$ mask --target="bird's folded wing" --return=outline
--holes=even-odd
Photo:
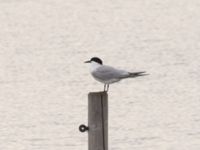
[[[115,79],[119,79],[129,76],[129,73],[123,70],[119,70],[109,66],[105,66],[104,64],[104,66],[97,68],[97,70],[93,72],[92,71],[93,76],[98,78],[101,79],[106,80]]]

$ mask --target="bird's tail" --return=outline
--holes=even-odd
[[[129,72],[129,76],[128,77],[132,78],[142,76],[144,76],[149,75],[145,73],[147,72],[143,71],[141,72]]]

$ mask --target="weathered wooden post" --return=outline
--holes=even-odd
[[[84,126],[86,125],[81,125],[79,128],[81,132],[88,130],[88,150],[108,150],[108,97],[107,92],[92,92],[88,94],[88,127]]]
[[[108,150],[108,101],[107,97],[108,97],[106,92],[99,92],[97,93],[89,93],[88,98],[88,119],[89,133],[88,138],[89,142],[88,147],[89,145],[89,150]]]

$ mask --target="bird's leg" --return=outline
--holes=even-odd
[[[109,89],[109,84],[107,84],[107,93]]]
[[[104,91],[106,91],[106,84],[104,84]]]

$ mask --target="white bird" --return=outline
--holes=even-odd
[[[90,72],[93,77],[98,81],[104,84],[104,91],[108,91],[109,88],[109,84],[120,81],[122,79],[128,78],[132,78],[147,75],[144,71],[140,72],[129,72],[124,70],[120,70],[109,66],[103,65],[103,63],[101,59],[97,57],[92,57],[89,61],[85,61],[85,63],[90,63]]]

